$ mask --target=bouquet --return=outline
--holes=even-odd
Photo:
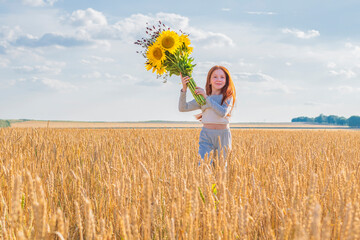
[[[193,96],[199,105],[205,105],[207,100],[201,95],[195,94],[196,84],[192,77],[191,77],[193,69],[196,64],[193,64],[193,59],[190,55],[193,49],[190,45],[189,35],[184,33],[180,30],[181,35],[172,30],[159,21],[157,27],[153,26],[149,27],[148,22],[146,29],[147,38],[142,38],[134,43],[141,46],[146,50],[141,51],[137,51],[137,53],[141,53],[146,60],[145,66],[148,71],[152,69],[152,73],[156,72],[158,78],[163,78],[165,83],[169,76],[182,74],[184,76],[189,76],[190,78],[187,86],[188,86]]]

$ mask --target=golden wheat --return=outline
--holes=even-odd
[[[215,160],[215,167],[209,165],[211,154],[205,158],[205,163],[198,166],[198,138],[200,129],[104,129],[100,130],[74,129],[39,129],[33,128],[15,129],[0,129],[0,239],[246,239],[359,239],[360,207],[360,132],[340,130],[336,131],[318,130],[291,131],[287,130],[232,130],[233,147],[226,160],[221,157]]]

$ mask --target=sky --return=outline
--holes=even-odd
[[[360,91],[360,19],[358,15],[360,5],[359,1],[307,0],[297,2],[280,0],[270,1],[259,0],[251,1],[224,0],[220,1],[168,1],[62,0],[0,0],[0,119],[72,120],[77,121],[147,121],[151,120],[196,121],[194,116],[201,110],[183,113],[178,110],[181,82],[179,76],[173,76],[165,83],[154,74],[145,70],[145,59],[135,52],[142,49],[133,42],[145,36],[146,23],[155,24],[160,20],[173,30],[188,33],[194,50],[192,56],[196,65],[193,76],[198,86],[204,87],[207,73],[213,65],[222,65],[228,69],[235,83],[237,98],[230,122],[289,122],[292,118],[300,116],[316,117],[320,114],[345,116],[359,115]],[[189,92],[186,100],[193,100]]]

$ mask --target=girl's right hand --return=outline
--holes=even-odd
[[[182,88],[183,92],[186,92],[187,88],[187,84],[189,81],[190,77],[186,76],[184,78],[180,72],[181,82],[182,80],[183,90]]]

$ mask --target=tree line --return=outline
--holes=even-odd
[[[330,115],[328,116],[321,114],[320,115],[314,118],[308,117],[303,116],[294,118],[290,121],[293,122],[305,122],[323,124],[340,125],[345,126],[343,125],[347,125],[351,127],[360,127],[360,116],[352,116],[348,118],[336,116],[337,115]]]
[[[10,122],[7,120],[0,120],[0,128],[3,127],[10,127]]]

